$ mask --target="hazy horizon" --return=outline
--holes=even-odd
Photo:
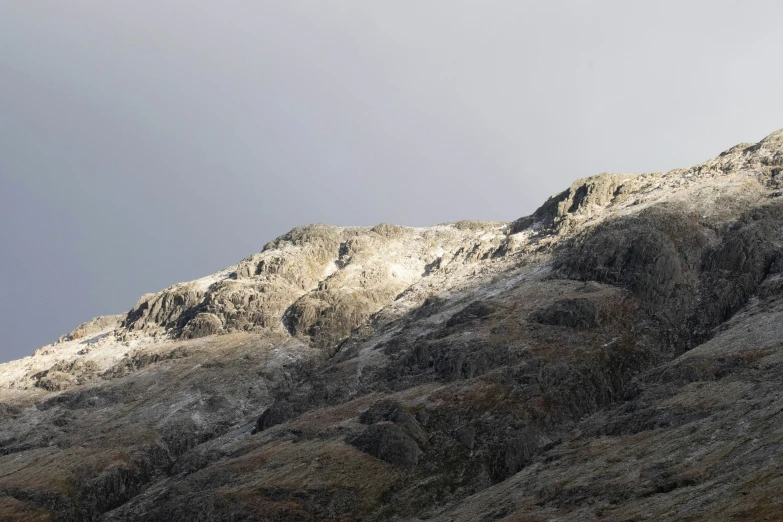
[[[4,248],[0,270],[0,363],[27,355],[95,316],[126,312],[142,294],[206,275],[233,264],[295,226],[318,222],[336,225],[372,225],[383,222],[420,227],[464,219],[510,221],[530,213],[549,196],[568,187],[575,179],[604,172],[651,172],[691,166],[739,143],[756,141],[783,126],[782,75],[775,66],[783,6],[773,2],[657,2],[641,6],[620,1],[570,2],[302,2],[230,1],[226,3],[153,1],[110,3],[82,0],[65,3],[0,1],[0,239]]]

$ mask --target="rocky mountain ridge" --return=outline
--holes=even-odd
[[[211,276],[143,296],[127,314],[94,319],[29,357],[0,366],[0,510],[7,520],[604,520],[672,517],[691,520],[760,519],[776,512],[781,472],[775,460],[783,406],[777,385],[783,356],[783,130],[755,144],[741,144],[698,166],[655,174],[586,177],[548,200],[533,214],[510,223],[460,222],[419,229],[386,225],[371,227],[302,226],[267,244],[261,252]]]

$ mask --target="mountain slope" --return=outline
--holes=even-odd
[[[143,297],[126,315],[95,319],[29,357],[0,367],[0,512],[7,520],[496,520],[634,520],[639,518],[762,519],[778,511],[780,472],[776,460],[783,407],[778,386],[783,341],[783,130],[757,143],[739,145],[696,167],[657,174],[597,176],[579,180],[530,215],[511,223],[461,222],[420,229],[381,225],[372,228],[313,226],[296,229],[266,245],[263,251],[211,276]]]

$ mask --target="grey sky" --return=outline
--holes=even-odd
[[[416,1],[210,1],[0,0],[0,362],[26,355],[91,317],[128,310],[141,294],[213,272],[259,250],[265,242],[296,225],[313,222],[365,225],[387,222],[420,226],[462,219],[512,220],[533,211],[546,197],[581,177],[605,171],[658,171],[700,162],[739,142],[756,140],[783,125],[783,76],[780,65],[782,3],[770,1]]]

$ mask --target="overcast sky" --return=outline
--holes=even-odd
[[[127,311],[141,294],[217,271],[262,248],[265,242],[300,224],[370,225],[385,222],[421,226],[462,219],[511,220],[532,212],[546,197],[567,187],[576,178],[603,172],[659,171],[700,162],[741,141],[755,141],[783,125],[783,70],[780,66],[782,3],[771,1],[417,1],[106,0],[0,0],[0,362],[29,354],[94,316]]]

